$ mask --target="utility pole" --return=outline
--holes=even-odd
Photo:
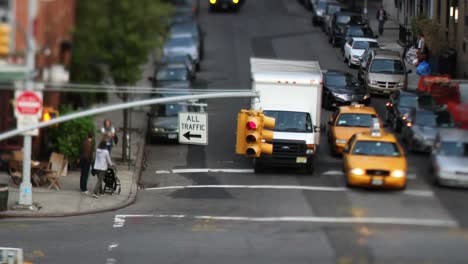
[[[28,19],[26,37],[27,46],[26,57],[27,77],[25,83],[25,90],[34,90],[35,60],[35,50],[34,31],[34,21],[36,9],[36,0],[28,0]],[[31,165],[32,135],[24,135],[23,152],[23,178],[22,182],[20,186],[19,205],[28,206],[32,206],[32,195],[31,172]]]
[[[367,9],[368,5],[368,0],[364,0],[364,5],[363,10],[364,16],[367,20],[368,18],[368,7]]]

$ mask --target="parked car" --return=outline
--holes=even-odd
[[[407,74],[412,72],[410,70],[406,70],[405,64],[398,51],[385,50],[381,49],[372,50],[373,55],[369,57],[366,68],[363,68],[364,72],[364,82],[365,86],[369,92],[377,94],[389,95],[391,93],[399,89],[406,89],[407,85]]]
[[[370,48],[375,49],[380,47],[377,40],[369,38],[354,37],[348,39],[345,44],[343,49],[344,51],[344,62],[347,63],[348,67],[359,66],[361,62],[362,56],[365,50]]]
[[[168,103],[166,104],[160,104],[152,106],[149,113],[147,113],[148,118],[147,131],[147,141],[151,143],[158,141],[177,141],[178,137],[178,127],[179,123],[178,120],[178,116],[179,112],[183,112],[194,111],[185,104],[181,103]],[[191,94],[190,90],[181,89],[173,92],[166,92],[158,94],[158,97],[166,97],[187,95]]]
[[[437,134],[438,128],[454,128],[455,124],[451,115],[447,110],[440,109],[442,110],[412,110],[408,116],[406,124],[402,130],[403,141],[407,143],[408,149],[410,151],[431,152],[435,138]]]
[[[162,65],[177,64],[184,64],[188,69],[190,73],[191,77],[191,79],[195,79],[196,77],[196,67],[195,63],[188,54],[184,54],[180,53],[182,54],[177,54],[165,55],[161,58],[160,62]]]
[[[169,26],[175,25],[176,24],[183,23],[196,22],[196,17],[193,13],[189,12],[183,12],[181,13],[177,13],[171,17],[170,16],[169,22]]]
[[[187,22],[185,23],[179,23],[171,26],[169,30],[169,34],[171,38],[174,38],[180,36],[185,37],[188,33],[188,35],[192,36],[197,44],[199,53],[200,55],[200,59],[203,59],[203,55],[204,47],[203,38],[201,30],[199,26],[196,22]]]
[[[364,78],[364,74],[368,69],[367,70],[368,64],[369,61],[370,63],[372,55],[374,54],[373,51],[381,48],[369,48],[365,50],[363,54],[359,65],[358,74],[357,73],[358,80],[362,82]]]
[[[169,1],[175,8],[175,12],[180,14],[181,13],[191,13],[195,15],[197,15],[199,11],[199,0],[169,0]]]
[[[186,54],[190,55],[193,61],[195,62],[197,70],[201,69],[200,68],[200,59],[199,50],[195,39],[189,35],[179,35],[175,37],[167,40],[163,48],[162,56],[167,56],[175,54]]]
[[[370,96],[367,92],[353,75],[349,73],[341,71],[330,70],[324,73],[324,80],[322,98],[322,104],[325,109],[330,109],[335,106],[345,105],[349,105],[353,102],[362,103],[366,105],[370,105]]]
[[[360,13],[345,11],[343,12],[338,12],[334,14],[331,21],[331,25],[329,33],[329,42],[334,46],[336,46],[344,40],[344,31],[347,25],[363,25],[367,24]]]
[[[317,0],[312,7],[312,23],[314,26],[318,26],[322,24],[323,23],[323,19],[326,13],[328,6],[332,4],[336,5],[340,5],[338,4],[340,3],[335,0]]]
[[[390,124],[395,132],[400,132],[402,126],[405,125],[411,111],[415,109],[417,110],[424,109],[434,109],[438,107],[433,98],[430,94],[424,92],[416,91],[403,91],[399,90],[389,95],[389,100],[386,105],[385,121]]]
[[[210,4],[210,12],[214,12],[218,10],[231,10],[236,12],[240,10],[241,6],[244,4],[245,0],[209,0]]]
[[[344,37],[342,41],[339,45],[344,46],[344,45],[350,38],[357,37],[368,38],[377,39],[378,37],[367,24],[363,25],[347,25],[344,30],[344,34],[343,32]],[[343,48],[342,51],[344,51]]]
[[[468,131],[460,129],[448,129],[440,128],[436,137],[434,147],[431,153],[431,171],[433,172],[435,183],[442,185],[451,186],[468,187]]]
[[[192,80],[191,75],[189,70],[185,64],[170,64],[164,66],[156,71],[155,75],[148,79],[153,82],[153,87],[167,87],[171,85],[176,84],[183,87],[190,87],[190,85]]]
[[[331,20],[334,14],[338,12],[346,10],[345,9],[345,7],[340,3],[329,3],[327,6],[327,8],[323,16],[323,21],[321,24],[321,28],[328,36],[329,30],[329,29],[331,26]]]

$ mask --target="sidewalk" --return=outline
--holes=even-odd
[[[116,210],[129,205],[134,202],[136,198],[138,178],[142,169],[142,164],[145,143],[146,123],[146,116],[141,109],[133,109],[130,111],[131,143],[131,161],[129,166],[128,162],[120,162],[122,150],[122,111],[116,111],[102,114],[95,117],[97,130],[102,126],[104,119],[110,119],[117,131],[120,141],[112,150],[112,160],[116,163],[117,173],[121,183],[121,193],[112,195],[107,194],[97,199],[87,195],[81,194],[79,187],[80,171],[68,171],[68,175],[60,178],[60,182],[63,188],[58,191],[54,189],[47,189],[48,184],[41,187],[33,187],[32,192],[33,202],[39,209],[38,211],[22,210],[12,210],[12,206],[16,204],[19,198],[19,188],[10,181],[10,176],[4,173],[0,173],[0,183],[9,183],[9,189],[8,210],[0,213],[0,218],[5,217],[58,217],[97,213],[108,211]],[[144,67],[144,71],[142,79],[138,85],[149,85],[146,80],[146,76],[151,76],[153,64],[150,60]],[[88,182],[88,191],[92,191],[95,185],[97,177],[90,175]],[[109,93],[109,99],[108,104],[114,104],[122,101],[113,93]],[[100,135],[96,134],[96,139],[100,139]],[[130,100],[138,99],[134,97]]]

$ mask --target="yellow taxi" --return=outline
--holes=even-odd
[[[369,132],[374,118],[378,118],[378,115],[374,107],[357,104],[356,105],[342,106],[337,108],[337,109],[330,117],[328,124],[328,141],[330,148],[332,154],[341,154],[347,142],[354,134],[358,133]]]
[[[343,151],[344,170],[346,177],[346,182],[348,186],[359,186],[374,187],[403,189],[406,187],[407,165],[407,160],[403,149],[393,134],[382,131],[379,121],[375,120],[370,132],[360,133],[354,135],[350,138]]]

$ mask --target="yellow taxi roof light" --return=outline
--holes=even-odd
[[[365,105],[357,103],[358,102],[352,102],[351,105],[352,106],[356,108],[363,108]]]

